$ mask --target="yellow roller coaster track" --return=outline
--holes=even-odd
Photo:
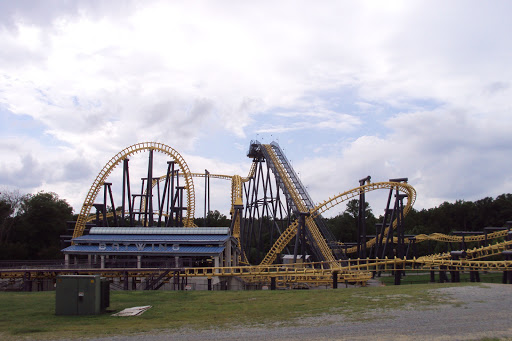
[[[506,241],[494,244],[466,250],[466,258],[464,258],[468,260],[477,259],[481,259],[489,257],[500,254],[504,251],[509,250],[512,245],[512,241]],[[447,259],[451,259],[451,253],[442,253],[420,257],[418,259],[422,261],[429,261]]]
[[[150,142],[144,142],[135,144],[124,149],[109,160],[97,176],[92,185],[84,201],[74,229],[73,238],[76,238],[82,235],[91,209],[98,194],[105,181],[114,169],[127,157],[144,151],[151,150],[163,153],[171,157],[180,167],[184,174],[186,186],[187,199],[187,216],[185,220],[186,226],[189,226],[193,220],[195,208],[195,194],[193,181],[188,167],[182,156],[172,148],[162,143]]]
[[[302,198],[293,184],[271,145],[264,144],[266,145],[262,145],[266,150],[272,161],[279,175],[298,210],[301,212],[305,212],[309,211]],[[313,218],[314,217],[306,217],[306,225],[321,253],[326,261],[335,262],[336,260],[331,249],[330,248],[321,233]],[[268,254],[261,263],[261,265],[271,264],[275,260],[277,253],[271,256],[267,259]],[[287,233],[292,237],[296,234],[297,226],[294,226],[294,233]],[[289,239],[282,247],[280,251],[291,241]],[[272,261],[268,261],[273,257]]]
[[[324,263],[325,267],[321,264],[317,267],[300,268],[277,266],[247,266],[225,267],[203,267],[176,269],[182,276],[189,277],[236,277],[243,278],[246,283],[269,283],[272,277],[276,278],[278,282],[293,283],[316,283],[325,285],[331,283],[333,271],[336,271],[339,279],[346,282],[365,284],[371,277],[371,273],[360,269],[349,270],[348,268],[328,268],[329,263]],[[50,269],[20,269],[0,270],[0,279],[22,279],[28,271],[32,280],[54,278],[58,275],[79,273],[82,274],[95,274],[99,273],[104,277],[112,278],[135,277],[139,278],[153,276],[158,273],[161,273],[167,269],[147,268],[140,269],[127,268],[123,269],[58,269],[58,271]],[[169,271],[168,278],[172,278],[173,273]]]
[[[398,270],[411,272],[432,271],[447,271],[455,268],[459,271],[468,271],[472,270],[483,271],[508,271],[512,270],[512,260],[492,261],[471,260],[463,259],[459,260],[443,259],[426,259],[423,257],[411,259],[391,258],[386,258],[382,259],[361,259],[347,260],[347,265],[334,270],[355,272],[360,271],[372,272],[377,271],[382,271],[386,272]],[[308,266],[315,266],[316,263],[306,264]]]
[[[356,283],[365,284],[371,277],[371,272],[378,271],[388,272],[397,270],[410,272],[433,271],[487,271],[496,272],[512,270],[512,260],[493,261],[469,260],[424,259],[424,257],[409,259],[394,258],[374,259],[357,259],[345,261],[345,265],[341,266],[336,262],[321,262],[301,264],[301,267],[287,266],[280,264],[265,266],[204,267],[175,269],[182,275],[188,277],[241,277],[248,283],[268,283],[273,276],[282,283],[309,283],[326,285],[332,283],[332,278],[335,272],[339,280]],[[105,277],[113,278],[134,277],[148,277],[167,270],[158,268],[88,269],[81,268],[77,269],[0,269],[0,279],[23,279],[27,272],[31,272],[30,279],[37,279],[54,278],[59,274],[73,273],[88,274],[100,273]],[[173,274],[171,273],[167,276],[171,278]]]
[[[446,242],[450,243],[465,242],[480,242],[486,240],[491,240],[505,237],[508,232],[507,228],[506,230],[498,231],[488,234],[487,236],[479,234],[477,235],[467,235],[463,237],[461,236],[448,235],[439,233],[433,233],[429,235],[421,234],[414,236],[416,244],[417,243],[428,241]],[[357,252],[357,248],[353,247],[348,248],[346,253],[349,254]],[[397,242],[397,238],[393,236],[393,242],[396,243]],[[373,240],[369,242],[373,243],[369,246],[375,245]],[[341,242],[337,244],[341,246],[345,244],[341,243]],[[406,238],[404,239],[408,240],[411,238]]]
[[[395,189],[407,194],[407,202],[404,208],[404,217],[410,211],[416,199],[416,191],[412,186],[406,183],[392,182],[379,182],[363,185],[337,195],[319,204],[310,211],[311,215],[311,219],[315,218],[326,211],[341,203],[358,196],[362,193],[366,193],[372,191],[382,189]],[[297,232],[298,220],[296,220],[286,229],[276,241],[261,263],[261,265],[268,265],[273,263],[277,256],[292,239]],[[376,241],[375,237],[367,242],[367,247],[372,247]],[[396,227],[396,220],[392,223],[392,228]],[[387,234],[389,227],[384,232],[385,236]]]
[[[498,231],[490,233],[486,236],[481,234],[477,235],[467,235],[463,237],[461,236],[448,235],[439,233],[435,233],[428,235],[422,234],[415,236],[417,242],[420,242],[429,240],[443,242],[476,242],[493,239],[507,236],[508,230],[506,229],[504,230]]]

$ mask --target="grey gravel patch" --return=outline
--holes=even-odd
[[[366,340],[370,339],[385,340],[478,340],[484,338],[512,339],[512,315],[510,310],[512,301],[512,285],[496,284],[480,284],[482,285],[430,289],[435,294],[439,294],[444,300],[441,305],[436,305],[429,309],[414,309],[414,302],[404,308],[385,311],[368,311],[360,315],[357,321],[345,318],[343,315],[333,314],[302,318],[294,321],[294,325],[278,323],[253,326],[238,326],[227,329],[214,329],[202,330],[184,329],[177,331],[162,331],[140,334],[91,339],[101,341],[130,340],[156,341],[161,340],[310,340]]]

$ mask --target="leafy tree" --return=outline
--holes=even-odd
[[[349,213],[345,211],[345,212],[338,215],[332,218],[326,219],[326,225],[330,228],[333,233],[335,239],[344,242],[354,242],[357,238],[357,219]]]
[[[29,197],[26,195],[22,195],[16,190],[12,191],[3,191],[0,196],[0,243],[4,243],[8,240],[13,226],[17,216],[20,212],[22,202]]]
[[[57,194],[49,192],[40,192],[35,195],[25,196],[21,202],[19,211],[13,218],[11,227],[7,237],[1,241],[0,254],[0,259],[54,259],[63,257],[60,251],[60,235],[66,233],[66,222],[72,218],[72,209],[66,201],[59,198]]]
[[[208,212],[206,221],[207,223],[206,227],[227,227],[231,226],[231,220],[217,210],[213,211]],[[194,223],[200,227],[205,226],[204,222],[204,218],[197,218],[193,220],[196,222]]]
[[[1,242],[5,241],[8,237],[10,230],[11,225],[12,227],[12,218],[9,217],[13,214],[13,209],[10,203],[6,201],[2,200],[0,202],[0,242]]]
[[[357,199],[353,199],[349,201],[348,201],[345,212],[349,214],[353,217],[357,219],[357,218],[359,214],[359,200]],[[368,202],[365,202],[365,214],[367,218],[371,215],[372,215],[372,210]]]
[[[333,233],[336,239],[345,242],[354,242],[357,240],[359,207],[359,199],[352,199],[347,203],[347,207],[343,213],[326,220],[326,223]],[[373,215],[372,210],[368,202],[365,202],[365,210],[366,228],[367,234],[373,234],[374,228],[377,222],[377,218]]]

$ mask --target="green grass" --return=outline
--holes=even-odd
[[[407,272],[406,276],[402,278],[401,283],[402,285],[411,284],[425,284],[430,282],[430,274],[416,274],[412,272]],[[503,272],[492,272],[486,273],[480,272],[480,277],[481,283],[502,283]],[[376,279],[381,281],[384,285],[394,285],[394,276],[387,275]],[[470,282],[470,277],[469,273],[462,273],[460,276],[461,283]],[[435,272],[435,279],[438,284],[439,282],[439,273]],[[448,279],[450,276],[448,273]]]
[[[201,291],[156,291],[152,292],[144,291],[111,292],[111,300],[110,313],[92,316],[55,316],[55,292],[16,293],[0,291],[0,340],[73,338],[103,336],[136,333],[163,329],[229,327],[240,325],[250,326],[276,322],[294,324],[299,322],[299,317],[327,314],[339,314],[350,320],[365,320],[364,312],[382,309],[404,308],[427,309],[443,302],[442,298],[427,289],[449,286],[453,284],[354,288],[333,290],[241,291],[219,291],[215,292]],[[154,306],[139,317],[111,317],[111,313],[122,309],[142,305]]]

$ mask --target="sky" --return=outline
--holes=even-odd
[[[114,154],[137,142],[154,141],[171,146],[183,156],[191,171],[246,176],[252,162],[246,155],[251,140],[278,141],[316,203],[359,185],[358,180],[370,174],[373,182],[406,176],[417,191],[416,209],[436,207],[445,201],[472,200],[512,192],[512,159],[507,155],[512,145],[512,43],[511,1],[247,1],[243,0],[193,1],[56,1],[0,0],[0,191],[18,190],[23,193],[56,192],[79,212],[86,195],[97,174]],[[212,179],[212,208],[227,214],[229,207],[229,183]],[[196,179],[197,217],[202,215],[203,180]],[[369,203],[379,215],[385,204],[380,193]],[[330,214],[338,214],[343,208],[335,208]]]

